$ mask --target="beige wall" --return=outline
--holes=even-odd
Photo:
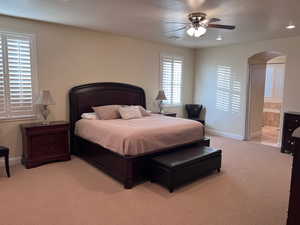
[[[241,138],[244,136],[245,128],[246,99],[248,76],[248,58],[258,53],[265,51],[275,51],[287,56],[286,67],[286,72],[284,89],[283,110],[286,111],[290,110],[295,111],[300,111],[300,104],[299,100],[300,92],[299,86],[300,82],[299,70],[300,48],[300,37],[294,37],[292,38],[269,40],[251,43],[240,44],[221,47],[209,48],[201,49],[197,51],[196,58],[195,85],[195,92],[194,101],[205,105],[207,109],[206,117],[207,123],[209,128]],[[216,86],[217,78],[216,67],[219,65],[231,66],[234,74],[237,76],[241,84],[241,109],[239,113],[225,112],[218,111],[215,106],[216,100]]]
[[[159,57],[160,53],[170,53],[184,56],[183,99],[183,103],[191,103],[193,96],[194,68],[194,50],[185,48],[174,47],[166,45],[109,34],[59,25],[0,16],[0,29],[6,31],[35,34],[37,42],[38,75],[39,85],[39,89],[49,89],[53,95],[57,105],[50,107],[52,114],[52,120],[68,120],[68,107],[67,94],[69,89],[76,85],[93,82],[124,82],[140,86],[144,88],[146,92],[148,108],[154,109],[155,105],[154,99],[159,87]],[[12,152],[11,157],[17,157],[21,155],[21,139],[18,125],[27,121],[9,122],[0,121],[0,144],[10,147]],[[182,114],[182,108],[168,109]]]

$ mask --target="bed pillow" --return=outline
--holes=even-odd
[[[151,112],[147,110],[143,107],[142,106],[138,106],[143,117],[147,116],[151,116]]]
[[[126,119],[126,120],[130,119],[141,118],[142,116],[142,114],[140,110],[139,106],[128,106],[126,107],[119,107],[119,112],[121,116],[122,119]]]
[[[95,112],[93,113],[83,113],[81,116],[82,119],[86,119],[93,120],[99,119],[98,118]]]
[[[92,107],[99,119],[104,120],[118,119],[121,118],[119,111],[120,105],[108,105],[104,106]]]

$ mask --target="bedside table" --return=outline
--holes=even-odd
[[[22,133],[23,151],[22,162],[27,169],[38,166],[44,164],[48,162],[70,160],[69,139],[69,123],[65,121],[54,121],[49,124],[45,125],[41,123],[34,123],[22,124],[20,125]]]
[[[153,112],[151,113],[157,114],[161,114],[165,116],[176,117],[177,115],[177,113],[169,112],[162,112],[164,113],[157,112]]]

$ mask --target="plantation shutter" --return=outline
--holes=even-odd
[[[160,64],[161,68],[161,74],[160,85],[162,90],[164,90],[167,100],[164,101],[164,104],[175,105],[181,104],[181,98],[182,80],[182,76],[183,58],[179,57],[167,56],[161,56]]]
[[[0,67],[2,70],[0,77],[0,118],[19,118],[30,117],[34,116],[33,95],[32,62],[32,46],[30,38],[16,36],[8,34],[9,35],[3,34],[1,36],[1,55],[2,55]]]
[[[241,108],[241,84],[239,78],[233,71],[232,66],[227,66],[219,65],[217,68],[217,81],[216,102],[216,109],[222,111],[226,112],[239,113]]]
[[[3,43],[2,36],[0,36],[0,117],[3,117],[5,115],[6,109],[6,99],[5,91],[4,74],[4,62],[3,47]]]

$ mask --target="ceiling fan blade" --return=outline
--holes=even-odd
[[[213,24],[208,24],[209,29],[210,28],[214,28],[227,29],[231,30],[235,29],[235,26],[227,25]]]
[[[186,29],[188,27],[186,24],[186,26],[173,30],[167,31],[166,33],[176,32],[182,30]]]
[[[210,18],[208,21],[208,23],[212,23],[221,21],[221,19],[217,18]]]
[[[182,22],[168,21],[164,21],[164,23],[171,24],[186,24],[186,25],[191,23],[187,22]]]

